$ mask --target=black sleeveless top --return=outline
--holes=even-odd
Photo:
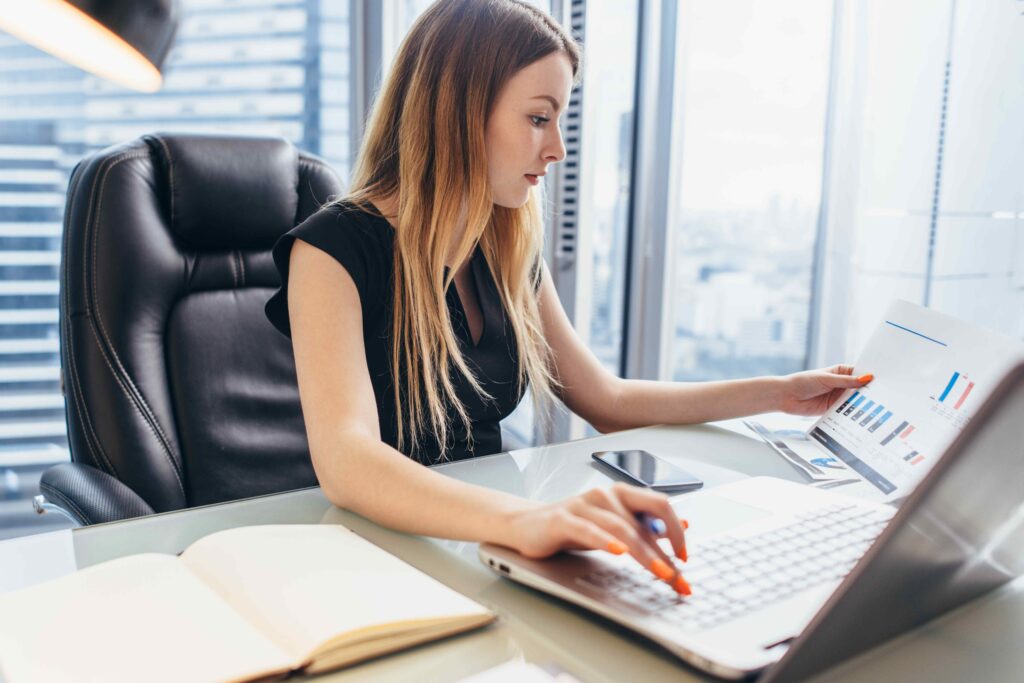
[[[290,250],[297,238],[322,250],[338,261],[352,277],[360,297],[366,358],[375,396],[382,440],[397,448],[397,425],[390,361],[392,343],[393,269],[394,229],[387,220],[347,204],[335,204],[323,208],[279,239],[273,250],[273,257],[283,285],[267,302],[265,312],[272,324],[284,334],[290,336],[287,290]],[[466,431],[453,406],[445,405],[450,425],[448,458],[455,460],[500,452],[502,448],[499,422],[514,410],[523,395],[515,389],[519,360],[514,336],[485,256],[478,245],[471,257],[470,268],[483,318],[483,330],[478,344],[473,344],[465,313],[453,282],[446,293],[449,314],[460,349],[479,382],[494,400],[485,402],[453,365],[451,372],[456,391],[471,420],[473,447],[469,447]],[[436,436],[428,432],[417,447],[406,444],[406,455],[429,465],[440,460],[440,445]]]

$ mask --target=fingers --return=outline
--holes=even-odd
[[[654,538],[629,522],[621,515],[589,502],[581,502],[574,511],[579,516],[597,525],[625,544],[630,554],[638,563],[661,579],[672,584],[677,575],[668,556],[661,549]]]
[[[605,513],[596,515],[600,519],[607,520],[606,514],[611,514],[616,520],[616,524],[629,528],[631,553],[638,562],[658,577],[671,585],[676,591],[685,595],[691,594],[691,587],[657,542],[657,537],[645,528],[637,519],[637,513],[644,513],[652,519],[661,520],[677,557],[686,558],[685,536],[682,524],[675,514],[664,495],[654,492],[619,483],[608,489],[594,489],[583,496],[585,502]]]
[[[669,558],[656,543],[656,539],[649,534],[644,532],[644,528],[633,511],[626,506],[613,492],[614,489],[592,489],[583,495],[581,505],[585,507],[592,507],[599,510],[605,511],[617,520],[616,525],[621,525],[623,534],[628,534],[630,538],[635,538],[637,543],[650,546],[660,559],[665,562],[669,562]],[[627,536],[619,534],[618,529],[608,529],[622,540],[627,542]],[[600,519],[609,519],[602,515]]]
[[[597,550],[603,550],[619,556],[629,551],[629,547],[614,535],[595,523],[578,514],[573,513],[566,510],[559,520],[564,536],[571,544],[584,549]]]
[[[829,383],[833,386],[843,388],[859,388],[865,385],[873,379],[872,375],[868,374],[857,377],[843,377],[841,378],[833,376],[828,379]]]
[[[617,483],[612,488],[626,507],[632,511],[645,513],[664,522],[666,529],[666,536],[669,540],[677,557],[685,562],[688,558],[686,548],[684,527],[672,508],[667,497],[658,493],[625,484]]]
[[[842,365],[837,365],[825,371],[824,379],[827,384],[832,387],[847,388],[859,388],[871,382],[874,378],[873,374],[869,373],[853,377],[854,366]]]

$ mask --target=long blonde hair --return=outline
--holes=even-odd
[[[519,356],[518,394],[530,383],[537,415],[545,415],[558,387],[551,365],[551,350],[543,336],[537,298],[542,266],[543,223],[539,198],[534,190],[523,207],[512,209],[494,205],[489,185],[484,133],[487,118],[500,89],[516,71],[554,52],[565,53],[577,78],[581,54],[575,42],[551,17],[519,0],[438,0],[418,18],[403,42],[372,111],[354,168],[350,193],[342,199],[374,213],[373,199],[398,198],[394,251],[391,367],[399,450],[415,451],[429,426],[437,438],[443,460],[448,452],[450,431],[445,402],[453,406],[471,439],[470,419],[454,388],[451,367],[461,373],[484,400],[492,399],[469,368],[453,333],[445,296],[458,268],[445,272],[445,259],[451,252],[457,265],[466,262],[478,242],[487,260],[512,329]],[[467,226],[458,243],[453,240],[461,218]]]

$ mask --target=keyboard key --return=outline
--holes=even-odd
[[[694,586],[695,590],[699,588],[705,591],[716,593],[723,590],[730,584],[720,574],[703,581],[699,586]]]
[[[736,601],[742,601],[751,596],[757,594],[758,590],[752,583],[744,583],[731,586],[724,591],[724,595],[731,600]]]

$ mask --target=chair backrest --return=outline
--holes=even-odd
[[[67,197],[60,281],[61,364],[72,460],[96,467],[126,483],[158,512],[315,485],[300,407],[290,342],[270,325],[263,312],[264,303],[280,282],[270,254],[276,239],[317,210],[330,197],[341,192],[340,180],[324,162],[279,139],[157,134],[99,152],[80,163],[72,174]]]

